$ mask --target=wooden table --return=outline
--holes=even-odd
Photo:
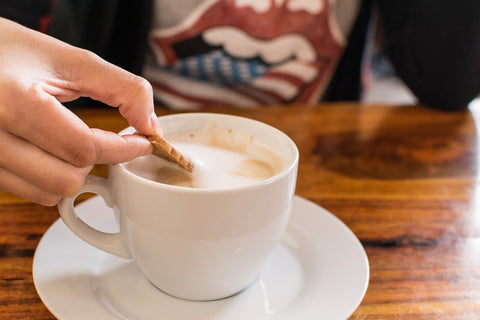
[[[289,135],[297,144],[300,150],[300,166],[296,193],[317,203],[333,213],[349,226],[365,247],[371,267],[370,282],[364,301],[350,319],[480,319],[480,190],[478,184],[478,138],[475,118],[480,112],[472,111],[446,113],[419,107],[364,106],[355,104],[326,104],[315,108],[297,107],[273,107],[251,110],[214,109],[209,111],[236,114],[257,119],[277,127]],[[30,203],[7,193],[0,192],[0,319],[55,319],[41,302],[35,290],[32,277],[32,263],[36,246],[45,231],[59,216],[56,207],[44,207]],[[116,131],[128,126],[115,109],[77,110],[78,115],[91,126]],[[105,176],[105,166],[98,166],[93,172]],[[158,109],[158,115],[166,113]]]

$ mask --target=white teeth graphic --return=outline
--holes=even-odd
[[[239,8],[245,7],[249,7],[256,11],[256,12],[260,12],[260,13],[268,11],[271,7],[271,3],[270,0],[235,0],[235,5]]]
[[[316,55],[314,49],[305,37],[300,36],[296,34],[286,34],[271,40],[259,40],[251,37],[243,31],[232,27],[215,27],[204,32],[203,37],[206,42],[212,46],[222,46],[226,53],[234,57],[245,59],[259,57],[268,64],[277,64],[293,58],[307,62],[314,62]]]
[[[286,8],[293,12],[304,10],[312,14],[317,14],[322,11],[324,5],[323,0],[275,0],[273,4],[271,0],[236,0],[235,4],[238,8],[247,7],[251,7],[255,12],[263,13],[271,9],[272,6],[281,7],[286,3]]]
[[[317,14],[321,12],[323,8],[323,1],[321,0],[291,0],[287,2],[287,8],[291,11],[293,12],[297,11],[304,10],[312,14]]]

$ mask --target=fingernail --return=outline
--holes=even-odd
[[[150,117],[151,125],[152,129],[154,130],[156,134],[161,136],[163,135],[163,131],[158,121],[158,118],[155,113],[152,113]]]

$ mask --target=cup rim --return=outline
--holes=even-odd
[[[280,130],[266,123],[253,119],[245,117],[219,113],[197,112],[189,112],[185,113],[178,113],[161,116],[157,119],[166,118],[215,117],[222,118],[240,119],[240,121],[245,121],[252,122],[256,125],[266,128],[275,132],[286,140],[291,147],[293,154],[293,160],[279,172],[273,176],[248,185],[217,188],[196,188],[172,185],[154,181],[137,175],[128,170],[125,166],[126,162],[122,163],[109,165],[112,169],[119,170],[119,172],[140,183],[159,188],[178,192],[193,193],[225,193],[244,190],[253,190],[270,184],[285,177],[298,166],[299,158],[299,153],[298,148],[293,140],[286,134]],[[133,133],[136,130],[132,127],[128,127],[119,132],[120,135]]]

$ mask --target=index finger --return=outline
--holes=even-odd
[[[78,93],[83,96],[87,96],[105,103],[111,106],[119,108],[119,112],[127,119],[128,123],[138,131],[146,135],[161,134],[161,129],[158,123],[154,110],[153,95],[152,88],[148,81],[123,69],[108,62],[91,52],[83,49],[73,48],[74,54],[67,60],[63,59],[61,63],[64,65],[59,70],[63,70],[62,77],[73,86]]]

